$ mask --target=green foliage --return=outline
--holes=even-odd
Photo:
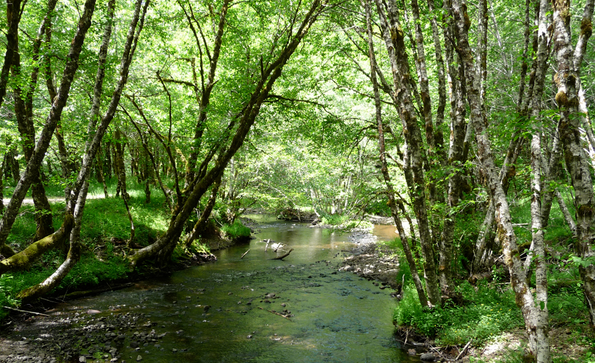
[[[349,216],[345,215],[336,215],[323,214],[321,218],[320,223],[323,225],[341,225],[346,222],[349,218]]]
[[[57,289],[62,290],[72,290],[77,288],[94,286],[102,282],[107,282],[125,278],[129,269],[127,261],[121,257],[112,255],[104,260],[100,260],[94,254],[85,254],[77,264],[73,268],[69,274],[63,280]]]
[[[14,298],[14,291],[12,283],[13,276],[9,274],[4,274],[0,279],[0,307],[5,306],[18,306],[18,300]],[[2,319],[7,315],[8,311],[5,309],[0,308],[0,319]]]
[[[203,243],[202,243],[198,240],[194,240],[188,248],[189,251],[196,254],[210,254],[211,252],[209,246]]]
[[[232,239],[244,237],[250,237],[251,233],[251,229],[245,226],[238,220],[237,220],[232,224],[226,224],[222,226],[221,230],[226,233],[226,235]]]
[[[410,284],[404,288],[403,298],[399,303],[394,313],[393,319],[398,326],[413,326],[418,333],[437,338],[436,342],[441,345],[457,345],[464,344],[473,339],[474,343],[480,344],[488,339],[505,331],[522,325],[523,321],[520,312],[514,302],[514,296],[511,290],[500,291],[486,285],[480,285],[477,291],[468,282],[459,285],[459,291],[468,303],[462,306],[455,306],[448,304],[443,307],[437,307],[431,310],[423,309],[420,304],[415,288]]]

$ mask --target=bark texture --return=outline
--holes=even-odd
[[[396,2],[392,0],[385,6],[381,1],[377,0],[376,4],[380,16],[383,35],[390,60],[394,85],[394,98],[400,116],[407,145],[408,162],[405,167],[406,178],[411,198],[413,202],[413,208],[417,219],[422,251],[425,262],[426,287],[429,301],[433,306],[439,305],[441,301],[441,294],[434,260],[433,241],[429,225],[428,208],[426,200],[424,164],[426,157],[423,147],[422,134],[417,120],[415,108],[412,102],[411,82],[412,82],[404,40],[404,33],[398,17],[398,10]]]
[[[526,330],[529,337],[530,349],[537,362],[551,362],[550,346],[548,338],[547,313],[547,306],[544,301],[547,297],[547,290],[543,290],[543,286],[538,286],[537,297],[532,295],[528,280],[527,272],[521,260],[515,235],[512,225],[510,211],[507,199],[495,165],[490,141],[488,137],[485,117],[483,110],[480,91],[475,82],[477,76],[474,66],[474,59],[468,39],[468,17],[466,7],[460,0],[453,0],[452,15],[455,21],[457,45],[465,66],[467,85],[467,96],[471,111],[471,121],[474,125],[479,157],[485,173],[489,189],[495,208],[498,235],[502,244],[504,255],[504,260],[511,276],[511,282],[515,295],[517,304],[521,309],[525,322]],[[544,250],[544,245],[535,247],[536,254]],[[533,223],[539,224],[542,219],[533,217]],[[539,239],[534,241],[535,245],[540,243]],[[541,268],[545,268],[544,264]]]
[[[589,162],[581,143],[578,86],[579,88],[580,69],[587,42],[592,32],[592,20],[594,4],[594,0],[588,0],[585,5],[581,26],[581,31],[574,51],[571,44],[570,18],[571,14],[569,1],[553,1],[554,41],[554,50],[558,64],[555,80],[558,91],[555,98],[560,110],[560,121],[558,127],[563,147],[565,163],[571,178],[571,182],[575,192],[574,202],[576,211],[576,220],[577,234],[575,246],[575,254],[583,260],[592,259],[595,255],[592,246],[593,225],[595,218],[595,198]],[[591,325],[595,330],[595,265],[591,263],[579,265],[585,298],[590,315]]]

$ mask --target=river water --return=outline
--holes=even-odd
[[[298,224],[269,220],[260,225],[254,239],[249,243],[216,252],[218,261],[177,272],[166,278],[156,281],[138,283],[133,287],[78,300],[59,307],[56,311],[69,314],[93,311],[97,315],[111,316],[125,313],[143,314],[157,334],[164,335],[159,341],[135,344],[130,337],[118,348],[119,362],[218,362],[419,362],[418,358],[409,356],[395,339],[391,319],[395,304],[390,289],[381,289],[373,283],[348,272],[337,272],[336,268],[345,252],[353,247],[345,233]],[[266,253],[264,239],[270,239],[285,245],[284,250],[294,249],[284,261],[271,259],[278,255],[269,247]],[[391,237],[392,230],[385,228],[377,229],[380,239]]]

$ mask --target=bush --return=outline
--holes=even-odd
[[[458,345],[465,344],[472,338],[475,344],[481,344],[491,337],[516,327],[522,326],[523,322],[520,310],[516,307],[512,291],[506,290],[501,292],[482,284],[477,291],[467,282],[459,286],[459,292],[463,294],[464,299],[470,303],[463,306],[456,306],[447,304],[443,307],[437,307],[431,310],[423,309],[420,303],[414,286],[410,284],[404,288],[403,298],[395,310],[393,317],[395,323],[399,326],[413,326],[418,333],[436,338],[437,345]]]
[[[226,224],[221,228],[223,232],[224,232],[232,239],[245,237],[250,237],[251,233],[251,229],[245,226],[238,220],[237,220],[232,224]]]

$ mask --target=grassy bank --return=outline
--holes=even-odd
[[[109,198],[105,199],[102,186],[95,184],[90,187],[90,197],[86,204],[81,233],[81,241],[83,248],[81,260],[55,290],[50,294],[61,297],[75,291],[93,289],[107,284],[141,278],[159,272],[159,268],[149,263],[143,264],[132,271],[126,259],[128,252],[126,245],[131,236],[130,223],[122,198],[115,198],[115,184],[109,187]],[[147,246],[156,240],[158,236],[166,231],[169,223],[169,216],[164,197],[160,190],[152,190],[150,203],[146,203],[143,185],[129,185],[130,208],[135,228],[134,242],[139,246]],[[46,253],[26,270],[6,273],[0,277],[0,320],[11,311],[5,307],[19,308],[21,303],[16,297],[20,291],[43,281],[55,271],[65,259],[63,251],[53,250]],[[33,205],[23,205],[7,242],[14,250],[20,251],[28,245],[35,233],[34,209]],[[173,255],[173,265],[180,267],[194,253],[210,253],[209,247],[199,240],[194,242],[188,249],[179,244]],[[237,222],[230,226],[223,225],[224,235],[230,239],[240,236],[250,236],[250,230]],[[62,222],[65,209],[64,202],[52,202],[54,228],[59,228]],[[52,199],[63,199],[58,187],[55,192],[47,195]],[[50,186],[49,193],[54,190]]]
[[[493,268],[490,277],[473,284],[467,281],[469,256],[465,251],[472,249],[478,233],[475,227],[481,224],[482,213],[469,213],[458,218],[456,256],[456,291],[461,295],[461,301],[447,301],[444,305],[431,310],[423,309],[418,300],[417,292],[414,287],[406,260],[401,258],[401,276],[405,282],[402,292],[402,298],[394,312],[393,321],[398,330],[409,336],[416,334],[430,339],[445,352],[450,347],[458,347],[457,352],[469,343],[470,355],[466,361],[481,362],[520,362],[531,361],[526,355],[527,340],[524,331],[524,322],[510,285],[508,271],[502,262],[497,262]],[[550,333],[554,362],[595,362],[595,336],[589,327],[589,317],[584,298],[576,260],[573,254],[573,237],[556,205],[552,211],[552,216],[546,234],[549,265],[548,276],[548,302]],[[517,210],[512,215],[521,216],[515,228],[520,245],[530,245],[531,234],[528,225],[530,221],[529,200],[521,200],[512,206]],[[386,244],[403,257],[401,242],[397,239]],[[535,287],[535,275],[531,279],[531,285]],[[499,352],[494,354],[494,345]]]

